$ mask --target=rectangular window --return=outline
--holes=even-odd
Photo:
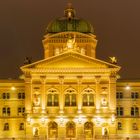
[[[139,116],[139,108],[137,107],[131,107],[131,116]]]
[[[58,106],[59,104],[59,98],[58,94],[48,94],[47,102],[47,106]]]
[[[122,123],[120,122],[118,122],[118,130],[122,130]]]
[[[76,106],[76,94],[65,94],[65,106]]]
[[[10,99],[10,93],[3,93],[2,96],[3,99]]]
[[[138,130],[137,124],[135,123],[133,123],[132,126],[132,130]]]
[[[24,123],[20,123],[19,128],[19,130],[24,130]]]
[[[4,116],[10,116],[10,114],[11,112],[9,107],[4,107],[2,110],[3,117]]]
[[[94,95],[92,94],[83,94],[83,106],[94,106]]]
[[[122,99],[123,97],[123,93],[121,92],[117,92],[116,95],[117,100],[118,99]]]
[[[124,115],[124,111],[123,107],[117,107],[117,116],[123,116]]]
[[[10,124],[6,123],[4,125],[4,131],[8,131],[9,129],[9,125]]]
[[[18,114],[19,116],[23,116],[25,112],[25,107],[18,107]]]
[[[134,99],[138,99],[139,97],[139,93],[137,92],[131,92],[131,98]]]
[[[25,99],[25,93],[18,93],[18,99]]]

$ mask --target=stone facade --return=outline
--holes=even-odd
[[[40,61],[25,65],[21,67],[22,73],[23,71],[22,79],[16,80],[0,80],[0,125],[0,138],[23,139],[74,139],[106,139],[139,138],[140,140],[140,125],[139,112],[140,102],[139,104],[140,81],[131,81],[129,80],[125,81],[117,79],[120,67],[115,64],[103,61],[96,58],[96,48],[97,42],[96,37],[93,32],[92,26],[87,22],[75,17],[75,11],[70,5],[65,11],[65,15],[59,22],[55,21],[48,25],[48,29],[43,41],[44,49],[44,59]],[[64,30],[60,27],[60,22],[65,26]]]

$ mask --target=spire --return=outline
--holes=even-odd
[[[69,20],[70,19],[74,18],[76,13],[74,8],[72,7],[72,3],[68,2],[67,7],[64,11],[65,18],[66,16]]]

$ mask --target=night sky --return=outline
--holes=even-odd
[[[118,63],[122,68],[120,72],[121,78],[126,79],[140,79],[140,0],[72,0],[73,6],[76,10],[77,16],[86,19],[93,25],[95,34],[97,37],[98,42],[97,49],[97,58],[107,61],[109,56],[116,56],[118,60]],[[43,58],[43,52],[42,39],[45,34],[45,30],[49,22],[55,18],[63,16],[63,11],[68,1],[66,0],[0,0],[0,78],[17,78],[21,73],[20,68],[23,64],[25,56],[32,57],[32,62],[39,60]]]

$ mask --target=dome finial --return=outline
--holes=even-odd
[[[72,6],[72,4],[73,3],[69,2],[67,3],[67,7],[64,11],[65,18],[66,17],[69,19],[73,19],[71,18],[75,17],[75,10]]]

